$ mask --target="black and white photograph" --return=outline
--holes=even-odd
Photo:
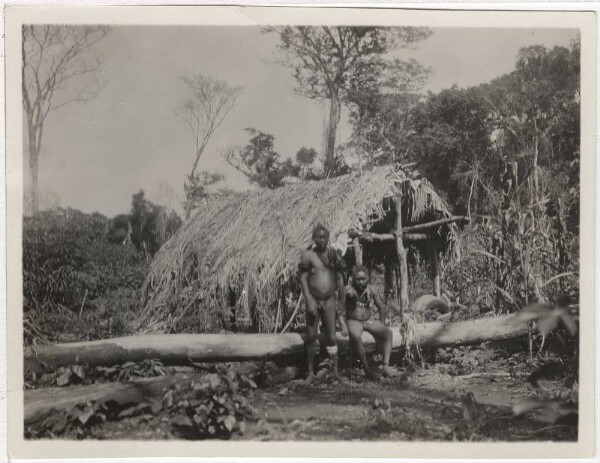
[[[20,363],[8,373],[21,381],[19,437],[26,445],[102,441],[163,442],[280,442],[508,444],[582,443],[584,403],[593,400],[590,376],[582,387],[580,360],[593,347],[581,343],[580,331],[593,324],[594,304],[582,305],[582,234],[593,235],[593,223],[582,221],[586,199],[593,211],[593,195],[582,193],[582,175],[593,170],[593,152],[582,155],[582,104],[594,103],[593,93],[582,92],[582,30],[570,16],[549,26],[530,21],[474,21],[467,26],[436,21],[386,20],[384,10],[372,21],[319,21],[323,16],[313,10],[314,22],[253,20],[246,23],[162,24],[22,21],[12,39],[17,97],[12,95],[21,152],[13,153],[23,178],[11,200],[19,203],[17,250],[19,307],[8,305]]]

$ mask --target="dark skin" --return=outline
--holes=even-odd
[[[330,347],[337,345],[335,329],[337,318],[342,328],[342,335],[348,336],[347,327],[342,312],[336,310],[336,291],[339,290],[341,306],[344,307],[345,301],[343,274],[339,271],[330,269],[326,264],[330,264],[328,254],[329,232],[320,228],[313,237],[315,248],[302,252],[301,263],[311,270],[303,270],[300,277],[302,293],[306,303],[307,317],[307,334],[305,342],[308,374],[306,380],[307,385],[313,382],[315,375],[314,368],[319,318],[323,325],[325,333],[325,344]],[[339,377],[337,354],[329,354],[333,364],[333,376]]]
[[[378,345],[382,347],[383,355],[383,365],[382,374],[385,376],[393,376],[394,372],[389,366],[392,347],[393,333],[385,324],[384,315],[385,315],[383,305],[378,295],[370,288],[373,304],[377,307],[379,314],[379,320],[374,320],[370,319],[362,320],[369,316],[360,312],[355,305],[356,299],[348,297],[345,304],[346,310],[347,324],[352,348],[365,368],[365,372],[370,379],[378,379],[378,373],[369,365],[362,340],[362,334],[364,330],[372,335],[376,341]],[[362,271],[358,271],[353,277],[352,285],[356,293],[360,296],[364,294],[368,286],[368,276],[366,272]]]

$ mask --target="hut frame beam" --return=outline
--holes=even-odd
[[[414,225],[405,227],[403,229],[404,232],[411,232],[425,230],[443,225],[450,223],[460,222],[463,223],[468,223],[469,221],[468,217],[462,216],[453,216],[443,219],[441,219],[421,224]]]
[[[426,233],[413,233],[416,231],[428,230],[437,227],[450,223],[459,222],[468,222],[469,218],[462,216],[453,216],[451,217],[437,220],[421,224],[403,227],[401,231],[404,240],[413,241],[431,239],[431,236]],[[396,240],[399,232],[393,233],[381,233],[363,232],[355,238],[360,241],[373,242]]]
[[[392,233],[382,234],[376,233],[366,232],[356,238],[360,241],[372,243],[374,242],[393,241],[397,240],[397,235]],[[403,239],[406,241],[418,241],[431,239],[430,235],[423,233],[403,233]]]

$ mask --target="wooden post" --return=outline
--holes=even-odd
[[[404,247],[402,235],[402,217],[401,212],[402,196],[396,196],[394,200],[396,208],[396,222],[395,226],[397,255],[399,264],[400,278],[400,303],[401,317],[403,318],[404,311],[408,309],[409,302],[408,293],[408,277],[406,249]]]
[[[434,288],[435,296],[440,297],[441,295],[441,284],[440,273],[439,256],[438,243],[433,239],[431,243],[432,255],[432,265]]]
[[[389,301],[390,294],[393,294],[393,264],[387,258],[384,263],[384,267],[385,271],[384,276],[384,290],[385,304],[387,308]]]

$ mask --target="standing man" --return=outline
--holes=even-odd
[[[311,248],[302,252],[301,261],[299,265],[301,288],[306,304],[306,318],[307,334],[305,342],[308,372],[305,385],[310,385],[314,379],[314,368],[319,319],[321,319],[325,332],[326,349],[333,363],[333,375],[339,379],[336,333],[336,316],[340,323],[343,336],[348,336],[347,329],[343,314],[343,307],[345,307],[344,280],[343,276],[344,264],[342,258],[335,249],[329,246],[330,232],[323,225],[319,224],[314,228],[312,237],[314,244]],[[336,290],[339,294],[341,310],[336,311]]]

